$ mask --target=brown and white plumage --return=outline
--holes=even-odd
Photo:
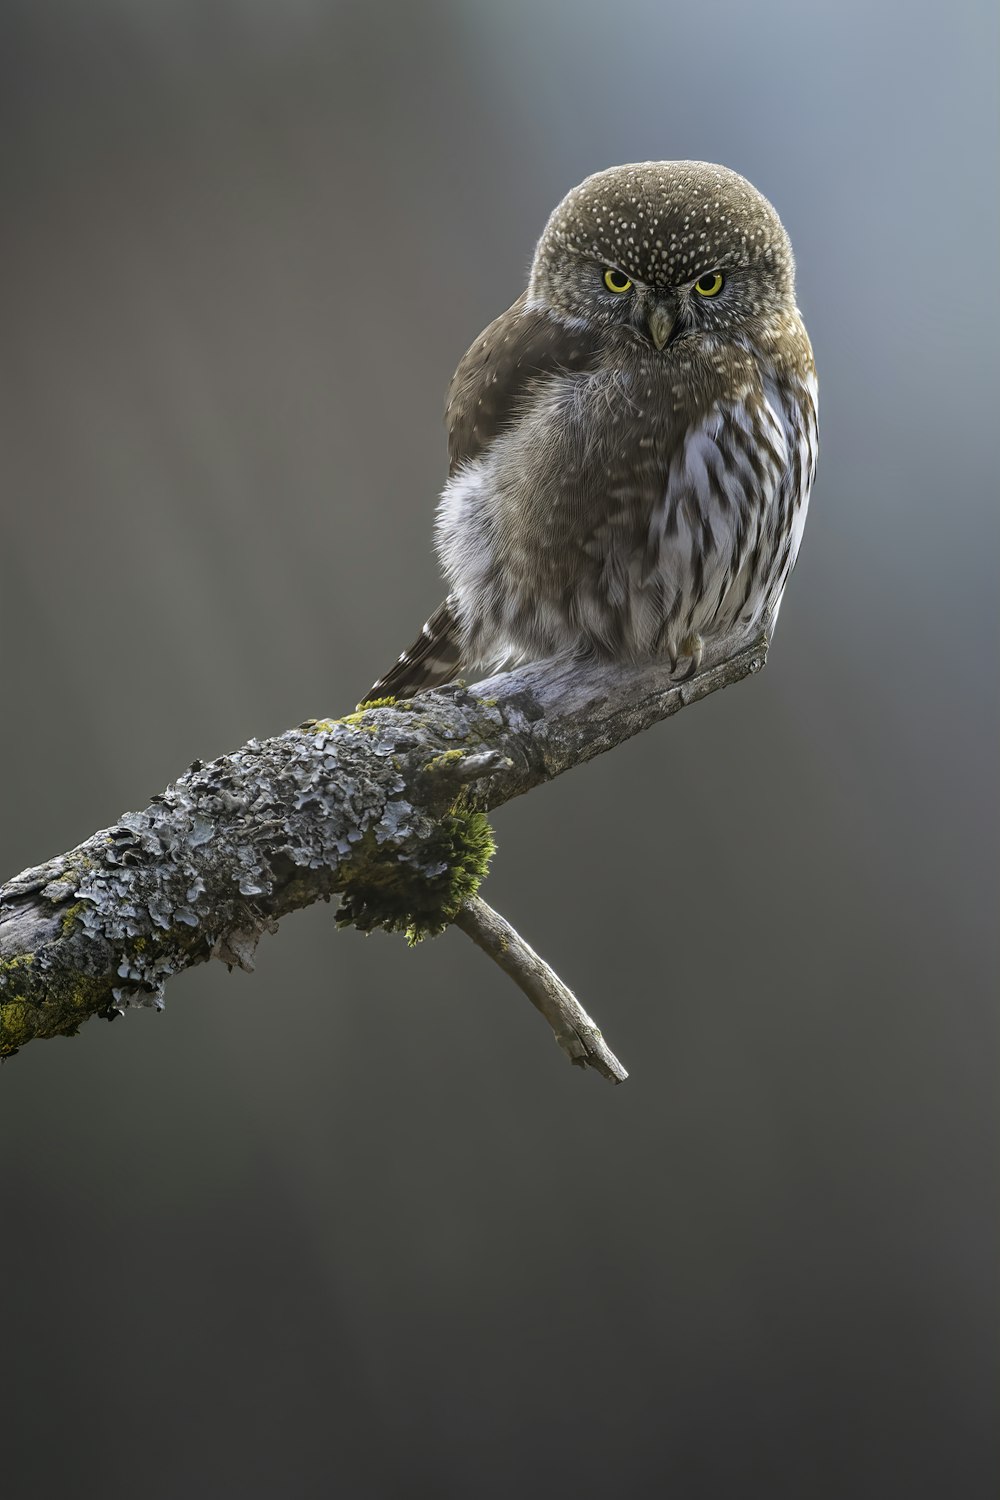
[[[696,666],[704,640],[773,624],[801,538],[816,459],[816,384],[811,348],[794,300],[794,264],[788,239],[773,208],[743,177],[706,163],[664,162],[614,168],[588,178],[556,207],[538,244],[527,291],[472,345],[453,376],[447,404],[450,474],[437,512],[437,548],[452,591],[410,649],[368,696],[412,693],[477,668],[574,649],[632,661],[660,655]]]

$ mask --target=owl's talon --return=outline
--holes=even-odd
[[[698,672],[701,663],[703,651],[703,639],[698,633],[687,638],[683,643],[681,649],[682,654],[690,657],[689,664],[681,674],[674,679],[679,682],[686,682]],[[676,656],[672,661],[672,673],[676,673]]]

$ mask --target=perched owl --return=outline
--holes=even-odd
[[[817,386],[810,342],[796,305],[791,244],[774,208],[745,178],[719,165],[681,161],[628,164],[594,174],[570,192],[552,213],[536,249],[526,292],[476,340],[457,368],[446,401],[450,472],[437,512],[436,547],[451,590],[414,645],[370,691],[369,698],[413,693],[474,671],[571,650],[629,662],[665,657],[681,677],[697,670],[705,641],[772,627],[802,537],[817,451]]]

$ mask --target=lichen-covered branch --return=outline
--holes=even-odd
[[[205,764],[198,762],[142,811],[126,813],[110,828],[0,887],[0,1054],[9,1055],[34,1038],[73,1034],[88,1015],[112,1016],[132,1005],[159,1005],[169,976],[212,957],[249,969],[259,937],[291,910],[338,895],[340,922],[407,931],[412,939],[443,930],[476,893],[494,847],[485,813],[763,666],[767,641],[759,640],[707,665],[687,683],[672,682],[665,668],[616,667],[559,659],[534,664],[468,687],[454,686],[407,701],[369,707],[344,719],[313,721]]]

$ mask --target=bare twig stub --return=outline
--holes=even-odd
[[[478,896],[473,896],[460,909],[454,922],[514,980],[549,1023],[559,1045],[575,1065],[595,1068],[605,1077],[617,1083],[628,1078],[627,1071],[606,1045],[600,1030],[574,995],[549,966],[520,936],[510,924]]]
[[[8,1055],[34,1038],[72,1034],[89,1015],[113,1016],[131,1005],[159,1005],[169,976],[212,957],[250,969],[256,942],[289,911],[337,894],[342,922],[404,930],[417,937],[456,922],[485,936],[484,912],[473,901],[493,848],[485,813],[760,668],[767,657],[763,639],[709,662],[685,684],[672,681],[665,667],[618,667],[560,659],[533,664],[466,688],[457,685],[404,702],[366,709],[341,720],[317,720],[204,764],[197,761],[143,811],[124,814],[114,826],[0,887],[0,1054]],[[615,1076],[616,1060],[598,1049],[585,1060]],[[544,1009],[538,991],[530,995],[560,1035],[566,1017]],[[599,1033],[582,1009],[574,1024]]]

